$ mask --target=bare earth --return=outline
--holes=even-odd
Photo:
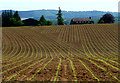
[[[54,81],[52,82],[61,81],[89,81],[93,82],[98,81],[105,81],[103,82],[111,81],[115,83],[119,82],[120,77],[119,79],[118,73],[120,73],[120,67],[119,69],[120,64],[118,58],[118,25],[116,24],[96,24],[92,25],[86,24],[88,25],[71,25],[57,26],[31,27],[4,27],[2,33],[3,33],[2,38],[2,70],[2,80],[5,81]]]

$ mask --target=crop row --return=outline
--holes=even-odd
[[[118,55],[117,48],[118,41],[117,40],[117,34],[116,27],[114,30],[115,24],[114,26],[96,25],[71,25],[67,26],[54,26],[46,27],[48,26],[42,27],[36,27],[24,28],[22,27],[17,29],[15,28],[4,28],[3,31],[3,64],[2,69],[4,70],[0,73],[3,74],[3,80],[5,80],[9,81],[13,79],[19,79],[18,77],[24,76],[23,79],[34,80],[36,79],[36,77],[41,75],[40,72],[47,68],[52,64],[59,60],[56,65],[57,70],[53,68],[54,72],[53,74],[54,76],[50,78],[55,82],[59,80],[60,80],[60,72],[63,72],[63,74],[68,75],[68,78],[72,77],[68,74],[70,73],[73,77],[71,80],[76,82],[83,79],[79,76],[78,70],[75,70],[79,68],[80,70],[83,68],[84,70],[83,74],[92,76],[93,80],[102,81],[104,77],[107,81],[110,77],[112,79],[110,80],[115,80],[120,81],[117,76],[120,71],[119,66],[120,65],[117,60]],[[65,72],[61,71],[61,70],[64,66],[64,64],[61,64],[65,61],[70,63],[66,65],[71,69],[68,69],[69,73],[65,71]],[[25,76],[22,74],[25,72],[34,72],[32,75],[28,76],[29,74]],[[101,73],[102,77],[99,76],[98,73]],[[84,65],[80,68],[79,67],[79,65]],[[85,74],[84,72],[86,71],[89,73]],[[42,63],[44,64],[42,65],[38,65]],[[106,76],[104,75],[108,75],[108,79]],[[51,70],[47,75],[50,74]],[[104,31],[103,27],[105,27]],[[75,64],[79,64],[78,66]],[[43,80],[41,79],[39,78],[39,80]],[[66,72],[67,74],[64,73]],[[10,73],[12,74],[7,74]]]

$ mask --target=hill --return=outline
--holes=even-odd
[[[118,12],[111,12],[99,11],[93,10],[95,11],[62,11],[64,20],[65,20],[65,24],[69,24],[69,23],[73,17],[74,18],[87,17],[92,17],[92,20],[95,21],[96,24],[97,22],[101,16],[105,15],[104,14],[108,13],[112,14],[115,18],[115,23],[119,22],[117,21],[118,19],[117,20],[118,16]],[[33,18],[39,20],[42,14],[43,15],[44,15],[47,20],[49,20],[53,21],[53,22],[55,25],[57,21],[56,17],[58,16],[56,15],[58,12],[58,10],[46,10],[42,9],[44,10],[37,10],[23,11],[19,11],[20,17],[23,19],[21,20],[28,18]],[[1,10],[0,13],[2,12]]]

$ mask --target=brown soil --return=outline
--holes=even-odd
[[[98,25],[94,24],[96,25],[77,25],[53,26],[27,27],[23,27],[15,28],[11,27],[3,28],[3,44],[2,44],[4,48],[2,49],[4,53],[3,52],[2,67],[2,72],[6,72],[2,74],[2,80],[5,81],[11,78],[10,82],[11,81],[16,81],[14,80],[23,81],[27,81],[25,80],[34,81],[54,81],[55,77],[57,77],[55,81],[66,81],[66,82],[78,80],[76,81],[86,81],[97,82],[96,78],[97,78],[101,81],[105,81],[109,82],[110,81],[117,82],[119,78],[118,75],[120,71],[114,68],[115,67],[119,69],[119,65],[113,62],[105,60],[106,58],[119,62],[119,60],[115,60],[115,58],[118,58],[116,49],[118,49],[117,46],[118,40],[117,36],[118,32],[117,25],[115,24]],[[37,62],[46,57],[48,58],[30,67],[29,66]],[[101,61],[98,61],[98,59],[104,60],[105,61],[111,65],[106,64]],[[60,61],[60,57],[61,59],[61,65],[59,69],[57,69]],[[52,58],[53,56],[53,60],[48,64],[47,64]],[[102,70],[99,66],[103,67],[103,68],[107,70]],[[71,64],[69,60],[71,60],[73,64],[73,67]],[[88,60],[94,61],[95,64],[92,63]],[[80,60],[86,65],[84,65],[78,60]],[[32,79],[31,79],[34,74],[36,76]],[[58,72],[58,76],[56,76],[57,70]],[[40,68],[42,69],[38,72],[37,72]],[[29,62],[27,64],[23,64],[27,62]],[[84,68],[86,66],[88,69]],[[27,61],[33,60],[30,62]],[[73,72],[73,68],[75,69]],[[98,66],[94,65],[97,64]],[[18,74],[15,76],[13,75]],[[117,79],[114,78],[116,77]]]

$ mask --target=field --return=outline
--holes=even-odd
[[[28,27],[4,27],[2,30],[2,73],[1,71],[3,81],[27,81],[25,80],[32,81],[54,81],[52,82],[61,81],[76,81],[74,82],[81,81],[104,81],[108,82],[112,81],[116,83],[120,81],[119,75],[120,71],[120,67],[119,69],[120,64],[118,58],[118,25],[116,24],[96,24],[92,25],[89,24],[85,25],[75,25],[53,26],[48,26],[40,27],[42,26]]]

